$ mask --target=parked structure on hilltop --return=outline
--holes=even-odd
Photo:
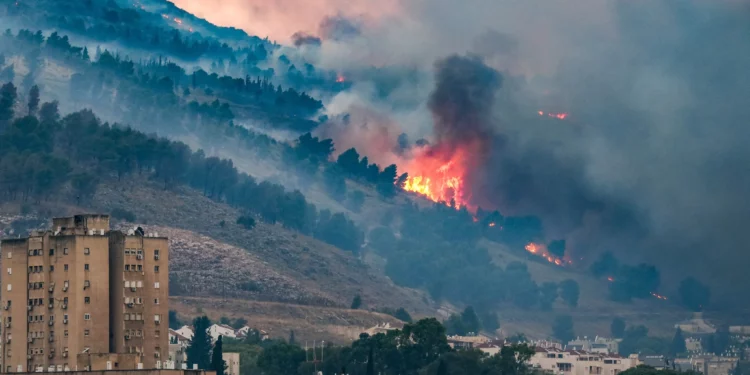
[[[110,231],[108,215],[77,215],[53,219],[53,230],[31,232],[30,237],[3,240],[1,261],[4,272],[0,287],[3,292],[0,313],[4,329],[0,373],[15,372],[152,369],[174,367],[167,362],[168,346],[168,239],[155,234],[146,234],[140,227],[127,232]]]
[[[706,321],[703,317],[702,312],[695,312],[692,318],[678,323],[675,326],[676,330],[678,328],[684,333],[693,335],[710,334],[716,333],[716,329],[715,326]]]

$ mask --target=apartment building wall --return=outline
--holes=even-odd
[[[26,271],[28,263],[28,248],[37,247],[38,241],[34,241],[35,245],[30,244],[28,239],[15,239],[2,241],[2,255],[1,260],[3,273],[2,280],[2,323],[3,351],[1,359],[2,363],[1,371],[28,371],[27,348],[27,334],[29,325],[28,320],[29,313],[27,309],[28,285],[28,277]]]
[[[136,235],[128,235],[118,232],[112,232],[110,236],[110,261],[112,292],[112,297],[110,301],[112,332],[111,351],[119,353],[127,353],[138,352],[143,353],[143,361],[145,368],[160,368],[168,358],[169,351],[168,312],[168,240],[163,237],[147,237]]]
[[[34,233],[26,239],[3,240],[0,263],[3,274],[0,280],[2,346],[0,360],[0,372],[68,371],[84,370],[78,367],[77,358],[82,354],[134,353],[136,348],[144,368],[160,367],[168,357],[168,242],[166,238],[145,237],[134,233],[127,235],[117,231],[108,231],[109,221],[107,215],[78,215],[73,217],[53,219],[53,231]],[[126,340],[126,332],[132,332],[132,340]],[[129,360],[122,364],[130,369]],[[129,288],[131,284],[136,287],[134,292]],[[125,301],[133,301],[132,307]]]

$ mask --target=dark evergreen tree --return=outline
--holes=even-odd
[[[362,300],[360,295],[358,294],[353,298],[351,306],[351,309],[358,309],[360,308],[362,304]]]
[[[224,375],[226,367],[226,363],[223,359],[223,344],[222,335],[219,335],[217,340],[212,351],[211,366],[212,370],[216,371],[216,375]]]
[[[186,350],[188,364],[191,369],[193,365],[197,365],[199,369],[212,369],[212,360],[211,356],[212,342],[211,337],[208,330],[211,325],[210,320],[205,316],[196,318],[193,322],[193,329],[194,333],[190,344]]]
[[[39,107],[40,99],[40,91],[38,85],[33,85],[29,91],[28,106],[27,104],[28,110],[28,114],[33,115]]]
[[[685,339],[680,328],[678,327],[672,340],[670,351],[671,356],[674,357],[680,354],[687,352],[686,346]]]

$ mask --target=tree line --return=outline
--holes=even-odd
[[[278,339],[259,341],[252,335],[241,341],[227,339],[228,346],[241,353],[242,375],[279,375],[310,374],[316,370],[328,374],[369,375],[474,374],[497,375],[523,375],[532,373],[527,361],[534,355],[534,349],[521,343],[502,347],[498,354],[490,356],[476,349],[464,350],[454,350],[448,344],[445,327],[433,317],[406,324],[403,328],[373,335],[363,334],[349,346],[337,346],[329,344],[313,349],[309,345],[307,349],[300,347],[291,331],[289,340]],[[216,367],[209,361],[210,345],[208,340],[200,339],[195,344],[195,340],[188,349],[188,363],[199,363],[200,368],[212,369]],[[194,332],[203,332],[200,337],[206,336],[208,318],[202,317],[194,321]]]
[[[342,213],[332,213],[327,210],[318,211],[299,191],[286,191],[281,185],[256,181],[252,176],[238,172],[231,160],[206,156],[201,149],[193,153],[185,144],[151,136],[118,124],[103,123],[89,110],[75,112],[60,119],[56,103],[44,103],[37,112],[38,97],[29,103],[29,114],[14,119],[14,107],[18,91],[12,83],[7,83],[0,88],[0,179],[3,197],[13,200],[44,200],[52,198],[50,194],[68,185],[78,197],[94,194],[99,180],[111,176],[118,179],[139,175],[160,183],[166,189],[186,185],[199,190],[209,198],[232,205],[272,224],[279,223],[287,228],[311,235],[342,249],[357,252],[365,238],[355,224]]]

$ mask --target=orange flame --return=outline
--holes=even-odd
[[[450,205],[451,201],[455,203],[455,208],[459,208],[467,206],[467,198],[464,191],[464,168],[462,163],[463,157],[463,152],[457,151],[454,153],[452,159],[445,162],[438,156],[426,150],[428,152],[422,152],[406,169],[409,175],[403,187],[405,191],[413,192],[422,195],[435,202],[442,202]]]
[[[556,113],[548,112],[550,113],[546,113],[547,116],[550,117],[556,118],[562,120],[566,119],[568,116],[568,114],[566,113]],[[544,116],[545,112],[540,110],[540,111],[536,112],[540,115],[538,116]]]
[[[544,259],[550,263],[554,264],[558,266],[563,266],[566,264],[573,264],[569,259],[560,258],[555,256],[548,251],[545,245],[531,242],[525,246],[525,250],[532,254],[536,255]]]
[[[668,300],[668,298],[667,297],[654,292],[651,292],[651,295],[658,299],[663,300]]]

